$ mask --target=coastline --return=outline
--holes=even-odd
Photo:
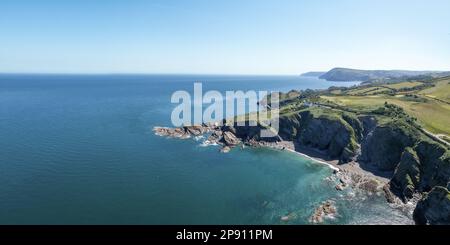
[[[326,153],[324,153],[316,149],[295,144],[295,148],[286,146],[294,146],[294,142],[285,141],[274,143],[276,144],[271,143],[262,147],[289,152],[327,166],[334,171],[331,177],[339,183],[336,187],[336,191],[342,191],[349,187],[358,190],[363,191],[366,195],[379,194],[383,195],[385,198],[387,203],[394,209],[401,210],[408,213],[412,216],[414,208],[421,197],[420,195],[416,195],[406,203],[392,193],[389,188],[390,182],[390,177],[386,177],[384,172],[373,170],[367,170],[360,166],[363,164],[356,161],[343,164],[339,164],[338,160],[329,159]]]
[[[157,127],[153,129],[155,135],[165,137],[183,139],[195,139],[201,136],[206,140],[201,144],[219,146],[221,154],[226,154],[230,153],[231,149],[239,147],[244,150],[246,147],[259,148],[264,148],[294,154],[299,157],[305,158],[329,168],[334,172],[326,179],[331,182],[337,192],[346,193],[347,188],[360,194],[370,196],[375,195],[384,197],[386,202],[391,208],[403,211],[410,209],[411,203],[403,203],[402,200],[393,194],[390,189],[390,178],[385,176],[381,173],[365,167],[361,167],[362,163],[360,163],[355,160],[344,164],[339,164],[339,159],[331,159],[327,153],[314,148],[298,144],[292,141],[276,141],[272,142],[256,140],[247,140],[237,137],[233,134],[214,125],[210,124],[206,124],[199,126],[187,126],[179,128]],[[326,209],[333,210],[334,204],[330,203],[331,200],[324,200],[322,204],[315,208],[317,212],[311,218],[313,223],[322,223],[323,216]],[[413,212],[407,211],[410,220]],[[286,218],[282,216],[282,220]]]
[[[312,160],[319,163],[326,165],[333,170],[337,171],[341,171],[341,169],[337,167],[333,164],[328,161],[328,162],[324,160],[317,158],[312,157],[303,153],[290,149],[286,150],[288,151],[301,156]]]
[[[336,186],[336,190],[342,190],[349,186],[359,188],[371,192],[383,192],[388,202],[397,204],[398,200],[391,192],[388,187],[392,173],[383,173],[374,169],[369,168],[363,164],[356,161],[355,160],[344,164],[339,164],[339,159],[331,159],[328,154],[317,149],[306,146],[290,141],[278,141],[272,142],[256,140],[245,140],[237,137],[232,133],[223,130],[215,124],[205,124],[200,126],[187,126],[179,128],[157,127],[153,128],[154,133],[159,136],[166,137],[184,139],[193,138],[201,136],[205,136],[208,145],[218,145],[222,146],[220,152],[225,154],[230,152],[231,149],[241,145],[242,149],[246,146],[258,148],[268,148],[281,151],[285,151],[311,160],[324,165],[333,170],[333,175],[337,176],[342,182]]]
[[[341,171],[342,169],[338,166],[338,162],[336,160],[332,160],[326,159],[326,155],[322,153],[318,152],[315,155],[305,149],[303,151],[299,151],[299,146],[293,142],[289,141],[282,141],[280,142],[273,143],[263,142],[259,142],[260,146],[278,150],[285,151],[301,156],[322,164],[327,166],[333,170],[336,171]]]
[[[384,184],[388,184],[390,180],[390,173],[383,172],[375,170],[376,169],[367,170],[361,167],[362,163],[355,161],[343,164],[339,164],[339,161],[336,159],[330,159],[327,154],[316,149],[296,144],[290,141],[283,141],[274,143],[264,142],[259,142],[258,146],[263,147],[267,147],[273,149],[289,152],[312,160],[319,163],[327,166],[334,171],[340,172],[344,172],[348,174],[354,174],[374,179]]]
[[[312,160],[319,163],[327,166],[336,173],[340,173],[344,175],[355,175],[369,179],[373,179],[385,185],[389,183],[391,173],[386,173],[371,169],[361,167],[363,164],[356,161],[352,161],[341,165],[337,159],[330,159],[328,154],[317,149],[301,145],[298,144],[292,141],[279,141],[275,142],[259,141],[243,141],[232,134],[227,137],[223,138],[222,137],[225,133],[213,124],[197,126],[190,126],[179,128],[160,127],[156,126],[153,130],[156,136],[184,139],[194,138],[208,134],[211,135],[205,137],[209,145],[221,145],[222,147],[221,152],[225,154],[229,152],[233,148],[239,145],[246,145],[250,147],[260,147],[289,152]],[[219,139],[225,139],[224,143]]]

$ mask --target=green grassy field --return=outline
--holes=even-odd
[[[446,78],[438,81],[435,87],[430,88],[420,91],[418,94],[433,98],[439,99],[447,102],[450,103],[450,78]]]
[[[346,94],[351,95],[361,95],[376,91],[384,88],[378,87],[366,87],[368,88],[363,88],[353,89],[349,91],[346,92]]]
[[[418,82],[414,81],[415,82],[404,82],[392,84],[385,85],[385,87],[388,87],[394,89],[408,88],[412,88],[417,86],[423,84],[422,82]]]
[[[351,113],[373,113],[373,111],[383,107],[386,102],[401,107],[409,115],[416,118],[418,123],[426,129],[444,139],[450,139],[450,77],[442,79],[438,79],[424,82],[401,82],[394,84],[386,84],[366,85],[362,87],[356,87],[348,89],[337,89],[317,92],[302,98],[298,97],[303,94],[295,91],[280,95],[282,99],[286,102],[280,109],[272,112],[281,116],[287,116],[298,113],[303,110],[320,107],[331,109],[334,111],[347,111]],[[256,112],[234,117],[235,121],[259,121]],[[312,107],[305,106],[304,102],[313,103]],[[398,92],[403,88],[415,88],[412,90],[403,90],[403,92]],[[274,114],[270,113],[269,118]]]
[[[377,89],[375,90],[369,91],[364,94],[367,95],[372,95],[384,92],[392,91],[391,90],[387,88],[383,88],[377,87]]]
[[[424,128],[433,133],[438,134],[450,135],[450,78],[436,80],[434,87],[429,88],[419,91],[415,91],[409,92],[410,97],[400,93],[393,96],[384,94],[370,95],[371,91],[370,88],[358,88],[346,91],[345,95],[337,95],[329,94],[325,96],[320,96],[323,100],[358,111],[365,112],[375,109],[381,106],[386,102],[400,106],[410,115],[416,117],[418,121]],[[423,84],[419,82],[403,82],[396,84],[385,85],[395,89],[408,88],[414,87]],[[361,95],[361,92],[365,92],[365,95]]]

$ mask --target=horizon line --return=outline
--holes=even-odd
[[[301,76],[302,73],[294,74],[263,74],[241,73],[242,74],[236,73],[154,73],[148,72],[150,73],[130,72],[117,72],[119,73],[111,72],[105,72],[93,73],[85,72],[87,73],[81,72],[0,72],[0,75],[55,75],[53,76],[62,75],[69,75],[92,76],[96,76],[115,75],[119,76],[134,75],[144,76],[157,75],[162,75],[185,76],[196,76],[201,75],[206,76],[204,75],[211,76]]]
[[[0,75],[76,75],[85,76],[90,75],[94,76],[117,75],[117,76],[134,75],[146,76],[153,75],[171,75],[176,76],[180,75],[187,76],[196,76],[200,75],[215,76],[301,76],[306,73],[315,72],[321,72],[325,73],[330,71],[334,69],[346,69],[368,71],[408,71],[431,72],[449,72],[450,70],[440,69],[398,69],[394,68],[386,69],[381,69],[353,68],[347,67],[337,66],[330,69],[325,70],[315,69],[293,73],[230,73],[206,73],[196,72],[188,73],[179,72],[181,73],[171,72],[29,72],[25,71],[19,72],[4,72],[0,71]]]

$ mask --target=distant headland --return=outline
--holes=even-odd
[[[395,82],[401,80],[415,79],[434,78],[444,77],[450,75],[450,71],[421,71],[399,70],[364,70],[345,68],[334,68],[327,72],[309,72],[301,74],[303,76],[312,76],[327,80],[328,81],[350,81],[373,82],[388,82],[390,81]]]

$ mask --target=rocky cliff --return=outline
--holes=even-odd
[[[295,141],[299,144],[315,148],[327,152],[330,158],[339,159],[340,165],[356,159],[360,162],[364,162],[379,170],[392,172],[392,179],[390,184],[392,192],[405,201],[413,198],[414,194],[429,193],[420,202],[417,213],[425,212],[426,223],[450,223],[448,215],[448,199],[442,201],[435,192],[446,188],[450,180],[450,151],[446,146],[432,140],[425,135],[413,125],[400,118],[381,118],[377,116],[358,116],[350,113],[331,111],[323,109],[312,109],[280,117],[280,140]]]
[[[405,124],[403,121],[398,121],[394,122],[390,122],[385,124],[377,124],[372,130],[367,133],[362,141],[360,161],[368,162],[374,165],[379,169],[385,171],[393,171],[397,166],[406,147],[412,146],[419,140],[419,132]]]
[[[327,154],[330,159],[337,159],[341,165],[353,161],[358,161],[379,170],[390,171],[392,175],[390,186],[391,191],[406,202],[416,194],[425,194],[418,206],[415,213],[416,221],[420,223],[437,224],[450,223],[448,186],[450,179],[450,151],[447,146],[434,141],[422,133],[417,127],[401,117],[373,115],[360,115],[324,108],[316,107],[297,112],[280,115],[280,126],[278,135],[271,138],[261,138],[260,133],[264,127],[259,124],[255,126],[227,126],[209,125],[186,127],[175,129],[159,128],[154,130],[159,134],[179,138],[185,138],[191,135],[196,136],[203,133],[210,132],[209,141],[223,145],[222,152],[227,152],[232,148],[240,144],[245,144],[254,146],[272,144],[283,141],[292,141],[297,145],[310,147],[318,149]]]
[[[331,158],[339,159],[341,163],[349,162],[356,154],[358,148],[357,143],[356,130],[341,115],[335,114],[326,114],[314,113],[311,111],[305,111],[300,114],[301,122],[298,128],[296,128],[297,134],[295,138],[299,144],[319,149],[319,150],[326,151]]]
[[[450,225],[450,193],[448,189],[444,187],[434,187],[429,193],[427,193],[424,197],[418,204],[414,212],[414,219],[417,224],[426,225],[424,224],[439,225]]]

